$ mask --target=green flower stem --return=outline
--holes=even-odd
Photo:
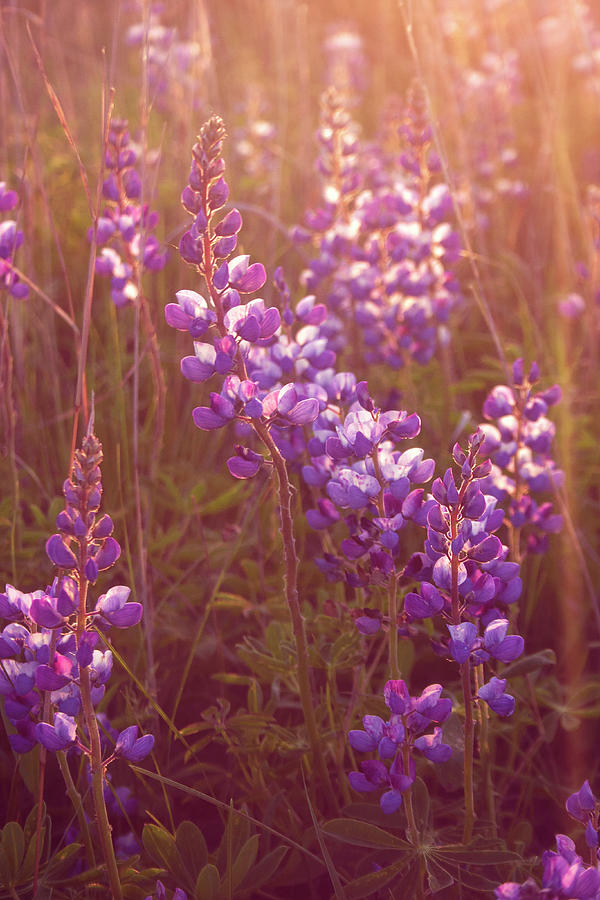
[[[390,622],[389,631],[389,659],[391,678],[396,680],[401,677],[398,656],[398,635],[397,618],[398,614],[397,591],[397,578],[394,572],[390,578],[388,599],[389,603],[388,609]]]
[[[464,752],[464,783],[465,817],[463,836],[463,843],[466,844],[471,840],[475,818],[474,805],[473,776],[474,741],[474,725],[471,683],[470,664],[468,660],[460,666],[462,687],[465,709],[464,739],[465,743]]]
[[[470,664],[468,660],[460,665],[461,680],[465,713],[464,736],[464,790],[465,818],[463,836],[463,843],[468,843],[472,836],[475,817],[474,806],[473,773],[474,743],[474,727]],[[458,586],[458,578],[459,560],[458,556],[453,554],[451,561],[452,617],[453,624],[457,625],[461,622]],[[451,514],[451,539],[455,539],[458,533],[458,515],[454,510]]]
[[[285,462],[265,425],[257,422],[254,427],[257,434],[270,453],[277,477],[285,566],[285,592],[291,618],[297,653],[297,676],[301,702],[315,769],[322,780],[328,802],[332,809],[337,809],[336,799],[331,785],[329,772],[324,760],[321,744],[322,739],[317,726],[310,682],[306,633],[299,600],[297,583],[298,561],[296,553],[291,506],[291,488]]]
[[[403,800],[408,822],[408,829],[410,841],[416,848],[419,842],[419,834],[414,814],[412,795],[412,789],[410,786],[403,794]],[[408,775],[410,768],[410,747],[405,741],[402,748],[404,772]]]
[[[96,824],[105,863],[112,900],[122,900],[122,891],[111,834],[111,827],[108,817],[103,790],[104,772],[101,743],[97,720],[92,700],[89,669],[87,667],[80,670],[80,689],[83,715],[89,738],[92,793]],[[80,605],[77,626],[77,640],[78,644],[85,627],[88,580],[83,575],[87,552],[86,542],[80,542]]]
[[[497,834],[497,826],[494,789],[492,778],[492,750],[490,746],[489,715],[487,704],[481,703],[478,706],[478,715],[480,734],[480,756],[489,819],[492,824],[493,834]],[[485,681],[483,665],[478,665],[474,671],[476,692]]]
[[[81,796],[76,787],[71,775],[65,751],[57,751],[56,756],[68,794],[76,814],[78,823],[86,851],[86,856],[89,868],[95,867],[96,863],[94,848],[83,805]]]
[[[42,838],[42,817],[43,803],[47,757],[47,747],[40,745],[38,797],[35,836],[35,849],[33,883],[34,894],[35,893],[38,881]],[[50,717],[50,712],[51,700],[49,691],[45,691],[42,712],[42,722],[48,722]],[[57,640],[57,632],[53,629],[50,640],[48,664],[52,666]]]

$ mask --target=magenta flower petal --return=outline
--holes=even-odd
[[[77,568],[77,560],[73,552],[67,546],[59,534],[55,534],[50,537],[46,543],[46,553],[53,564],[61,568],[68,569],[72,569]]]

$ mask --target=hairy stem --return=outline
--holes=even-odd
[[[104,795],[104,773],[101,743],[96,715],[92,700],[89,668],[80,667],[80,689],[83,715],[89,739],[91,783],[96,826],[107,871],[109,886],[113,900],[122,900],[122,891],[111,834],[111,827],[108,817]],[[85,627],[86,606],[88,582],[83,575],[87,552],[85,542],[80,543],[80,605],[77,626],[77,638],[78,644]]]
[[[296,553],[291,506],[291,488],[285,462],[265,425],[256,423],[254,427],[262,442],[271,454],[277,477],[285,566],[285,592],[291,618],[297,654],[297,674],[300,697],[313,758],[314,765],[321,778],[330,805],[335,809],[337,804],[321,748],[321,737],[317,726],[310,682],[306,633],[299,600],[297,583],[298,561]]]
[[[389,588],[389,607],[388,609],[390,622],[389,633],[389,661],[392,680],[401,678],[398,656],[398,633],[397,618],[398,614],[397,593],[397,579],[395,573],[390,577]]]
[[[64,780],[68,795],[76,814],[79,827],[85,847],[87,863],[89,867],[94,867],[96,863],[94,848],[80,793],[78,791],[72,778],[65,751],[57,751],[56,756]]]

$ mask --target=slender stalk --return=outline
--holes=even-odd
[[[111,834],[111,827],[108,817],[104,795],[104,772],[101,743],[97,720],[92,700],[89,670],[82,667],[80,671],[80,689],[83,715],[89,738],[91,783],[96,826],[107,871],[109,886],[113,900],[122,900],[122,891]],[[85,626],[86,603],[88,582],[82,576],[80,586],[80,606],[77,627],[78,643]],[[80,555],[80,573],[84,571],[86,552],[85,544],[82,544]]]
[[[33,880],[33,887],[34,895],[37,888],[41,850],[42,814],[47,758],[47,749],[44,745],[40,745],[38,796],[35,837],[35,850]],[[51,700],[49,691],[44,691],[44,697],[42,715],[42,722],[49,722]],[[51,636],[49,650],[49,655],[48,664],[52,666],[57,638],[57,631],[53,630]]]
[[[416,847],[419,841],[419,834],[414,814],[412,795],[412,789],[410,786],[403,794],[403,800],[409,827],[408,827],[410,842]],[[405,741],[402,748],[404,772],[408,774],[410,765],[410,747]]]
[[[474,742],[474,725],[470,668],[470,664],[468,660],[460,666],[462,688],[465,708],[464,743],[464,783],[465,819],[463,833],[463,843],[467,844],[471,840],[475,818],[474,805],[473,776]]]
[[[493,835],[497,835],[497,825],[494,788],[492,778],[492,750],[490,746],[489,713],[487,704],[479,703],[478,708],[480,753],[488,816],[492,825]],[[475,667],[475,685],[476,691],[485,682],[483,664]]]
[[[465,818],[463,834],[463,843],[468,843],[472,836],[475,817],[474,806],[473,776],[474,736],[473,702],[471,684],[470,663],[468,659],[460,667],[462,691],[465,710],[464,741],[464,790]],[[451,560],[452,618],[454,624],[460,624],[460,612],[458,584],[459,557],[453,553]],[[454,541],[458,533],[458,515],[457,511],[451,511],[451,536]]]
[[[65,751],[57,751],[56,756],[67,789],[67,793],[75,811],[80,830],[86,851],[87,862],[90,867],[94,867],[96,863],[94,849],[85,813],[81,796],[76,787],[72,778]]]
[[[298,561],[296,553],[291,506],[291,488],[285,462],[265,425],[257,422],[254,427],[257,434],[271,455],[277,477],[285,566],[285,592],[291,618],[297,654],[297,672],[299,692],[315,768],[321,777],[328,801],[333,809],[337,808],[337,803],[321,748],[321,738],[317,726],[310,682],[306,634],[304,622],[300,606],[297,583]]]
[[[397,618],[398,614],[397,593],[397,578],[395,574],[391,575],[389,583],[389,592],[388,596],[390,625],[389,630],[389,658],[391,675],[392,679],[399,679],[401,676],[398,657],[398,635]]]

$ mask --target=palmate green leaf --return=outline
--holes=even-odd
[[[304,856],[316,863],[320,868],[324,868],[324,863],[320,858],[306,848],[283,833],[271,827],[249,815],[244,810],[235,810],[231,806],[216,798],[174,780],[131,764],[130,769],[144,778],[149,778],[164,785],[206,802],[237,817],[243,818],[257,827],[273,835],[297,850]]]
[[[556,653],[551,649],[546,649],[522,658],[509,665],[501,671],[502,677],[508,678],[530,674],[544,667],[556,664]]]
[[[177,828],[175,843],[183,863],[190,877],[191,883],[194,884],[201,870],[208,860],[208,853],[205,839],[199,828],[192,821],[183,821]]]
[[[225,872],[228,867],[228,858],[234,863],[238,855],[249,839],[251,834],[251,827],[250,823],[247,819],[236,814],[230,804],[228,820],[218,849],[216,855],[216,864],[220,872]]]
[[[436,893],[452,885],[456,880],[449,871],[441,865],[432,856],[426,856],[425,861],[429,889],[432,893]]]
[[[358,846],[371,847],[381,849],[412,850],[411,845],[377,826],[354,819],[340,819],[331,820],[323,825],[322,830],[325,835],[346,843]]]
[[[197,509],[197,515],[206,516],[220,513],[233,507],[238,505],[242,497],[246,492],[246,485],[242,482],[236,482],[233,486],[224,491],[220,496],[204,504]]]
[[[215,865],[207,863],[200,872],[196,881],[194,892],[193,896],[195,900],[218,900],[220,892],[220,881],[219,872]]]
[[[16,882],[25,852],[25,838],[24,833],[20,825],[16,821],[11,821],[6,824],[2,830],[1,845],[6,857],[6,862],[9,875],[9,883],[13,884]]]
[[[340,878],[326,844],[322,829],[315,814],[306,782],[304,768],[302,768],[302,777],[305,796],[319,845],[334,889],[334,893],[336,900],[346,900]]]
[[[477,866],[496,865],[519,862],[521,858],[517,853],[508,850],[498,849],[482,849],[475,846],[471,848],[456,844],[458,845],[448,845],[436,847],[434,851],[435,855],[452,862]]]
[[[65,876],[72,866],[83,849],[83,845],[78,843],[68,845],[53,855],[45,869],[43,878],[44,882],[55,883],[59,883],[63,881]]]
[[[376,893],[402,874],[410,865],[415,859],[415,854],[407,854],[404,858],[388,866],[367,874],[347,883],[344,887],[344,893],[347,900],[361,900],[364,898],[374,897]],[[404,895],[407,897],[411,895]]]
[[[0,885],[11,886],[13,882],[12,880],[10,860],[4,847],[0,844]]]
[[[153,860],[172,874],[177,883],[187,883],[190,879],[185,865],[172,835],[163,827],[151,824],[146,824],[143,829],[142,840],[144,847]]]
[[[231,885],[233,890],[235,890],[254,865],[257,856],[260,839],[259,835],[252,835],[246,842],[237,855],[232,867],[231,878]],[[223,880],[226,884],[229,877],[227,873],[223,876]]]
[[[264,885],[268,883],[279,867],[288,851],[286,847],[280,846],[264,856],[247,874],[239,886],[240,893],[245,892],[255,891],[259,889]]]
[[[471,891],[483,893],[488,897],[493,896],[493,893],[500,883],[501,879],[496,877],[492,879],[486,877],[477,872],[472,872],[461,869],[456,873],[456,882],[463,887],[467,888]]]
[[[336,668],[345,666],[352,667],[357,661],[364,659],[364,652],[360,644],[359,632],[356,628],[351,631],[342,634],[336,639],[331,648],[329,658],[330,666]]]

